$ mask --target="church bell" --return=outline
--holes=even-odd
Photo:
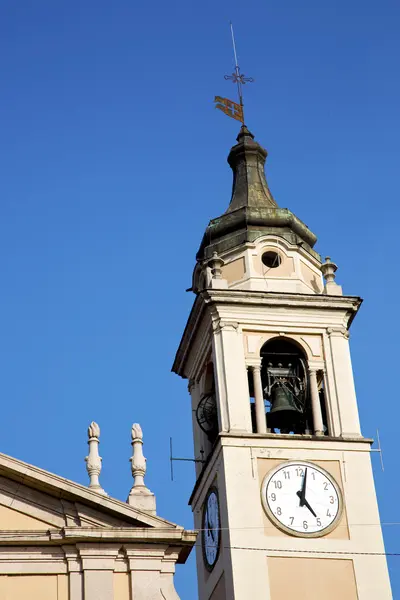
[[[298,424],[302,417],[302,413],[297,407],[292,393],[288,387],[279,384],[273,387],[271,395],[271,409],[267,416],[268,422],[268,426],[274,429],[278,429],[282,430],[291,429]]]

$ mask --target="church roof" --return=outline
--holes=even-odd
[[[97,513],[101,513],[113,523],[117,520],[127,526],[164,529],[183,532],[184,528],[155,515],[151,515],[115,498],[102,495],[84,486],[49,472],[7,455],[0,453],[0,491],[4,488],[2,482],[7,480],[28,488],[34,489],[38,492],[62,501],[66,504],[71,503],[78,503]],[[13,502],[14,509],[17,502]]]
[[[287,208],[280,208],[270,192],[265,175],[264,168],[267,152],[254,138],[253,134],[243,124],[237,138],[237,144],[232,147],[228,157],[228,162],[233,172],[233,184],[231,200],[228,208],[224,214],[217,218],[211,220],[206,230],[197,255],[198,261],[211,258],[214,252],[221,253],[247,242],[252,242],[260,236],[271,233],[284,238],[292,244],[301,244],[319,259],[317,253],[312,249],[317,239],[307,226]]]

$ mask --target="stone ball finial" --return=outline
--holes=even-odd
[[[99,438],[100,436],[100,428],[98,424],[96,422],[92,421],[88,428],[88,437],[91,438],[95,438],[93,437]]]
[[[131,433],[132,441],[139,439],[140,440],[144,439],[143,438],[143,434],[141,426],[137,423],[133,423]]]

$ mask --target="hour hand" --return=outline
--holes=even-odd
[[[316,513],[314,511],[306,499],[302,499],[300,490],[299,492],[298,490],[297,495],[299,496],[300,500],[300,506],[304,506],[308,508],[311,513],[312,513],[314,517],[317,517]]]

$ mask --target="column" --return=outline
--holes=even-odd
[[[317,436],[324,436],[324,429],[319,394],[317,380],[317,372],[315,368],[309,368],[310,394],[311,392],[311,402],[313,419],[314,433]]]
[[[266,417],[264,399],[262,386],[261,373],[261,365],[255,365],[250,367],[252,370],[255,404],[256,425],[257,433],[266,433],[267,430],[266,425]]]

